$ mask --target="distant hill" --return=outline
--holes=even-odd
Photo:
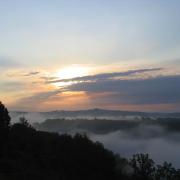
[[[141,119],[142,117],[149,118],[155,118],[153,119],[160,118],[180,118],[180,113],[167,113],[151,112],[153,113],[145,112],[123,111],[119,110],[114,110],[96,109],[91,109],[87,110],[69,111],[60,110],[45,112],[10,112],[10,116],[11,116],[13,122],[16,122],[20,119],[18,118],[24,116],[32,123],[37,122],[41,122],[47,119],[65,118],[68,119],[80,118],[93,119],[97,118],[102,119],[121,120],[126,120]]]
[[[71,133],[78,132],[85,133],[106,134],[112,132],[114,132],[120,130],[128,130],[134,128],[136,128],[141,122],[142,121],[133,120],[129,121],[115,120],[101,120],[97,119],[93,120],[79,119],[74,120],[56,119],[49,119],[41,123],[34,123],[34,127],[39,130],[55,132],[64,133]]]
[[[78,132],[92,134],[90,133],[97,134],[106,134],[118,131],[129,133],[132,133],[132,131],[142,131],[142,127],[149,127],[153,126],[156,127],[163,128],[165,132],[173,132],[180,133],[180,118],[158,118],[155,120],[148,118],[142,118],[144,119],[124,120],[117,120],[97,119],[90,120],[84,119],[76,119],[72,120],[60,119],[48,119],[45,121],[41,123],[34,123],[33,125],[36,129],[44,131],[56,132],[63,133],[76,133]]]

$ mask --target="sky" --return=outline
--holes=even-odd
[[[142,111],[180,112],[180,67],[180,21],[179,0],[140,0],[136,1],[132,0],[93,0],[89,1],[79,0],[5,0],[0,0],[0,71],[1,75],[0,86],[0,99],[10,110],[31,111],[71,110],[82,109],[99,108],[123,110]]]

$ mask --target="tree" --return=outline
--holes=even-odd
[[[11,119],[9,115],[9,113],[6,107],[0,102],[0,129],[3,129],[1,128],[5,129],[9,128],[10,123],[10,119]]]
[[[20,117],[19,120],[21,125],[23,125],[30,128],[31,126],[27,119],[24,117]]]
[[[10,118],[8,111],[4,105],[0,102],[0,156],[2,155],[4,147],[3,147],[6,142],[8,135],[9,132]]]
[[[172,164],[170,163],[164,162],[164,164],[162,165],[158,165],[157,168],[155,178],[157,180],[174,180],[179,179],[175,177],[178,175],[176,169],[172,167]]]
[[[132,179],[141,180],[151,180],[153,179],[154,171],[155,173],[154,161],[151,159],[150,159],[148,154],[137,154],[132,156],[134,157],[131,160],[130,164],[134,170],[134,175],[133,173],[134,178]]]

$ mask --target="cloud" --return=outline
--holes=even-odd
[[[60,93],[62,91],[56,90],[55,91],[51,91],[45,92],[37,93],[31,96],[27,97],[21,99],[20,102],[27,103],[36,103],[45,101],[51,97],[56,95]]]
[[[113,103],[115,104],[119,103],[124,104],[122,103],[129,104],[150,104],[173,103],[180,103],[180,75],[176,75],[178,76],[168,76],[145,79],[116,80],[103,80],[105,81],[98,80],[94,82],[82,82],[70,85],[63,91],[84,91],[88,94],[91,95],[91,93],[101,93],[108,92],[107,96],[106,96],[101,99],[97,99],[97,100],[111,104]]]
[[[16,101],[14,105],[11,105],[12,110],[13,109],[18,109],[16,108],[22,109],[26,109],[27,111],[27,109],[31,110],[31,109],[35,110],[40,109],[40,107],[43,103],[48,102],[49,99],[54,97],[60,93],[62,92],[59,90],[55,90],[53,91],[49,91],[37,93],[34,94],[26,97],[21,98],[17,101]]]
[[[79,81],[94,81],[105,80],[117,77],[122,77],[132,75],[138,73],[142,73],[146,72],[157,71],[161,70],[161,68],[154,68],[150,69],[143,69],[131,70],[123,72],[106,73],[98,74],[89,76],[85,76],[73,78],[67,79],[61,79],[57,80],[47,81],[47,83],[55,83],[62,82]]]
[[[37,75],[41,72],[37,71],[32,71],[26,74],[23,75],[25,76],[32,76]]]
[[[9,77],[29,77],[37,75],[41,73],[40,71],[29,71],[31,72],[25,71],[19,71],[17,72],[11,72],[6,75]]]
[[[7,92],[8,90],[8,92],[11,91],[11,92],[18,91],[24,87],[24,83],[15,81],[11,81],[7,82],[1,83],[0,84],[1,93],[3,91]]]
[[[49,91],[37,93],[27,97],[22,98],[18,101],[17,101],[15,106],[19,108],[26,106],[26,109],[32,109],[38,107],[44,108],[59,109],[60,107],[64,109],[71,108],[79,109],[80,108],[92,108],[97,107],[101,108],[130,110],[147,111],[180,111],[179,107],[180,101],[180,75],[172,75],[160,76],[144,78],[138,78],[135,76],[130,76],[136,73],[140,73],[153,71],[157,71],[162,70],[159,68],[152,69],[143,69],[123,72],[115,73],[107,73],[90,76],[78,77],[79,81],[77,78],[69,79],[66,81],[71,81],[76,79],[76,82],[65,86],[53,91]],[[119,76],[128,76],[128,78],[124,78],[120,79]],[[81,97],[77,97],[77,93],[82,93]],[[33,74],[39,73],[34,71],[27,75]],[[55,81],[49,79],[49,83]],[[71,98],[67,97],[67,94],[69,94]]]
[[[40,78],[48,82],[53,80],[58,79],[58,78],[54,76],[55,77],[49,77],[43,76]]]
[[[6,58],[1,58],[0,56],[0,68],[5,68],[16,67],[20,65],[20,64],[10,59]]]

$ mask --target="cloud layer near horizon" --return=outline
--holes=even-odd
[[[180,106],[180,75],[171,75],[161,76],[161,74],[154,76],[150,75],[161,71],[161,68],[153,68],[151,69],[144,69],[130,70],[125,72],[105,73],[88,76],[84,76],[75,78],[65,79],[61,79],[49,81],[45,80],[45,84],[49,84],[65,82],[72,82],[72,84],[63,86],[55,90],[41,91],[19,99],[15,104],[14,107],[19,108],[25,107],[32,110],[37,109],[37,106],[40,110],[67,109],[83,109],[97,107],[111,109],[121,109],[147,111],[180,111],[179,104]],[[144,77],[144,73],[149,73],[149,76]]]
[[[179,103],[180,101],[180,91],[179,93],[180,85],[180,76],[178,75],[176,76],[171,76],[159,77],[147,79],[142,79],[114,80],[103,80],[105,81],[98,80],[94,82],[84,82],[73,84],[67,87],[68,92],[69,91],[84,91],[88,93],[100,93],[102,92],[111,93],[107,98],[106,100],[110,101],[112,103],[118,103],[143,104],[151,104],[172,103]]]

